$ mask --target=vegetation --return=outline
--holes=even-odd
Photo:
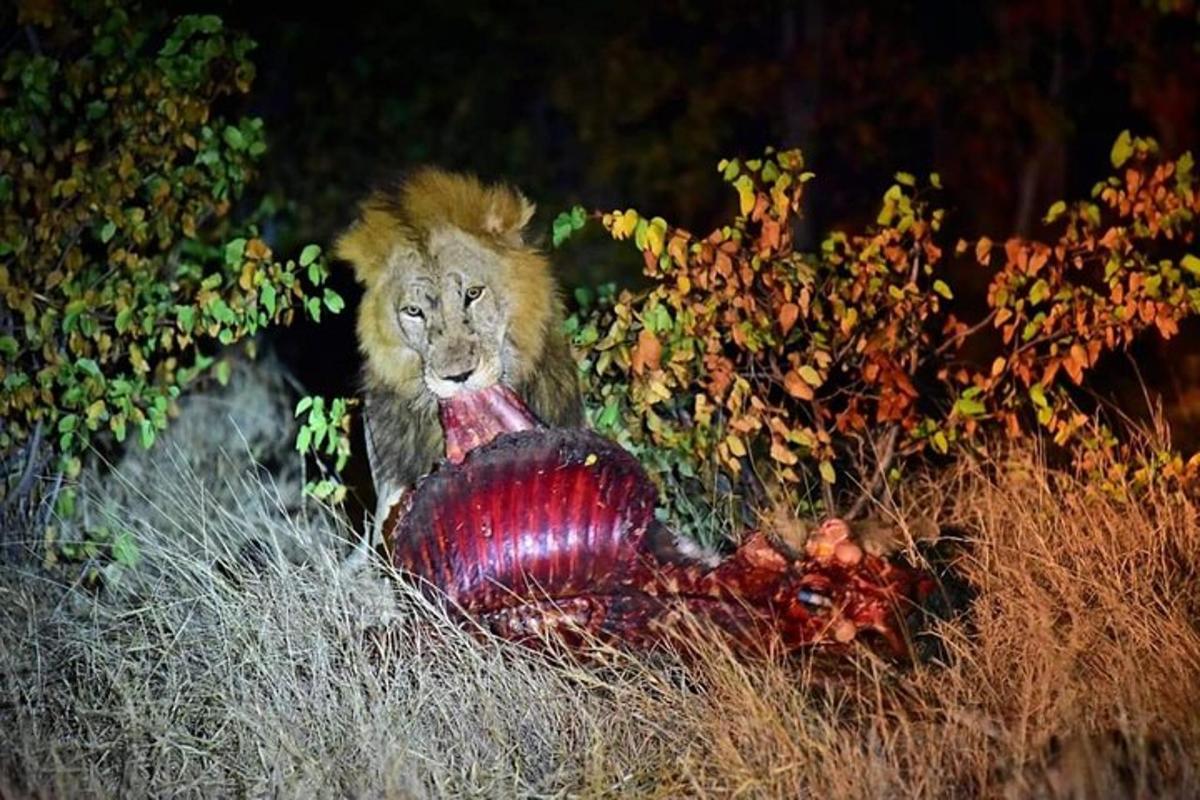
[[[1200,312],[1200,258],[1194,253],[1200,210],[1191,154],[1161,160],[1155,143],[1123,133],[1111,152],[1116,174],[1095,186],[1092,200],[1053,204],[1045,220],[1054,237],[1045,242],[1012,236],[999,245],[985,237],[948,246],[940,235],[946,213],[932,204],[941,180],[932,174],[927,185],[898,172],[873,225],[863,232],[833,232],[816,253],[800,253],[793,246],[794,225],[811,178],[798,151],[768,152],[763,159],[722,161],[718,167],[739,196],[737,217],[703,237],[630,209],[595,215],[615,239],[634,241],[653,286],[641,292],[605,293],[571,323],[597,425],[630,440],[676,479],[672,491],[688,491],[686,481],[709,472],[709,479],[732,487],[744,473],[802,490],[801,507],[858,516],[901,479],[903,466],[923,456],[950,456],[952,449],[984,450],[991,430],[1015,439],[1041,429],[1058,445],[1071,447],[1078,465],[1114,491],[1163,479],[1192,483],[1200,474],[1200,455],[1189,460],[1166,449],[1142,461],[1111,458],[1128,453],[1109,425],[1081,410],[1080,384],[1105,353],[1126,348],[1143,332],[1171,338],[1183,318]],[[954,307],[961,270],[948,265],[948,249],[990,272],[983,312],[965,321]],[[585,217],[579,208],[555,222],[555,240],[561,243]]]
[[[306,245],[295,259],[277,258],[258,228],[273,206],[249,204],[247,189],[267,148],[261,120],[225,111],[249,90],[255,71],[247,57],[254,44],[212,16],[184,16],[175,21],[119,3],[74,1],[43,45],[34,26],[26,27],[31,47],[12,50],[3,60],[0,95],[10,99],[0,109],[0,410],[0,499],[7,513],[21,505],[45,524],[52,508],[63,518],[74,515],[74,489],[86,453],[135,438],[148,448],[165,427],[181,391],[203,374],[226,382],[231,365],[220,350],[303,314],[315,320],[342,309],[342,298],[324,284],[328,275],[317,245]]]
[[[963,465],[935,480],[906,482],[893,513],[905,520],[942,508],[936,522],[969,526],[976,547],[965,574],[979,589],[973,620],[942,629],[948,660],[899,671],[864,655],[836,668],[824,662],[742,664],[718,650],[691,665],[610,655],[588,668],[473,638],[387,579],[350,578],[336,568],[344,530],[328,518],[289,513],[303,486],[297,470],[264,484],[257,456],[215,442],[231,435],[226,408],[238,410],[237,425],[253,444],[278,442],[290,409],[282,402],[273,417],[254,410],[255,382],[237,376],[225,393],[189,398],[162,445],[133,455],[108,482],[80,498],[93,512],[127,525],[143,560],[114,590],[100,593],[8,569],[0,577],[0,769],[10,793],[52,796],[550,796],[952,797],[1049,796],[1196,796],[1200,783],[1198,594],[1199,515],[1193,502],[1157,484],[1129,502],[1046,467],[1034,448],[1018,448],[984,469]]]
[[[327,28],[260,12],[282,46],[270,56],[316,72],[276,115],[293,118],[279,150],[268,151],[263,121],[249,114],[253,42],[212,15],[172,16],[118,0],[22,2],[16,31],[0,44],[0,546],[27,538],[42,563],[0,552],[0,795],[83,796],[982,796],[1200,796],[1199,462],[1099,402],[1094,379],[1139,340],[1175,338],[1200,308],[1200,186],[1185,144],[1194,139],[1195,3],[1112,3],[1108,16],[1023,0],[934,16],[955,35],[909,36],[912,12],[785,4],[753,11],[720,3],[552,8],[529,24],[507,9],[418,2],[440,25],[397,24],[392,10],[347,20],[367,31],[350,69],[330,69]],[[763,516],[802,533],[811,514],[881,517],[902,544],[916,539],[916,519],[967,532],[972,548],[961,570],[979,595],[969,617],[939,626],[944,658],[903,668],[871,658],[744,663],[715,646],[698,662],[604,651],[586,667],[556,650],[537,655],[461,630],[378,563],[354,576],[339,567],[353,534],[345,514],[305,500],[343,501],[354,400],[303,396],[279,363],[246,362],[266,331],[344,310],[313,235],[331,231],[364,174],[377,171],[383,141],[404,161],[435,157],[525,182],[537,198],[586,192],[674,206],[671,215],[574,207],[549,228],[556,248],[587,227],[637,248],[645,289],[578,288],[571,327],[593,424],[632,450],[663,483],[666,512],[683,531],[712,542]],[[1071,203],[1054,174],[1089,112],[1115,104],[1170,145],[1123,133],[1108,152],[1113,172]],[[724,199],[697,166],[723,149],[747,151],[748,134],[824,146],[820,170],[793,149],[719,163]],[[884,139],[943,173],[899,174],[870,213],[854,189],[896,168]],[[667,217],[712,219],[724,221],[697,235]],[[285,201],[254,189],[264,183],[296,192]],[[349,338],[322,351],[348,362]],[[300,228],[280,215],[295,200]],[[952,148],[922,160],[936,138]],[[275,89],[295,75],[276,64]]]

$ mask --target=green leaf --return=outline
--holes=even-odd
[[[945,434],[943,431],[939,430],[932,436],[931,443],[934,450],[941,454],[946,454],[948,451],[948,442]]]
[[[246,238],[237,238],[226,244],[224,252],[225,263],[231,266],[240,265],[243,259],[246,243]]]
[[[559,247],[568,240],[570,236],[575,229],[571,216],[568,212],[562,212],[554,220],[552,224],[552,244],[555,248]]]
[[[1114,168],[1119,168],[1126,163],[1133,153],[1133,149],[1132,138],[1129,130],[1123,130],[1115,141],[1110,153],[1111,162]]]
[[[1192,254],[1185,254],[1180,261],[1180,266],[1185,270],[1195,276],[1200,277],[1200,258]]]
[[[832,464],[827,461],[822,461],[819,466],[819,472],[821,477],[824,482],[831,484],[836,483],[836,473]]]
[[[10,335],[0,336],[0,353],[10,358],[15,358],[19,348],[16,338]]]
[[[124,333],[128,331],[131,325],[133,314],[132,308],[127,308],[118,313],[115,322],[115,326],[118,333]]]
[[[597,419],[597,426],[603,429],[610,429],[616,425],[619,415],[619,403],[617,399],[611,398],[607,403]]]
[[[102,227],[100,231],[100,236],[101,242],[107,244],[112,238],[116,231],[116,225],[111,221],[107,221]]]
[[[986,412],[986,407],[981,401],[972,398],[962,397],[955,402],[954,410],[963,416],[972,417],[980,416]]]
[[[76,414],[70,414],[61,417],[56,428],[59,433],[72,433],[77,427],[79,419]]]
[[[152,423],[148,418],[142,420],[139,427],[140,443],[144,449],[149,449],[153,444],[156,437],[156,433]]]
[[[267,313],[272,317],[276,314],[277,292],[273,284],[269,283],[265,283],[260,290],[260,298]]]
[[[74,517],[76,509],[76,491],[72,488],[65,488],[59,495],[56,501],[55,508],[55,512],[60,518],[69,519]]]
[[[118,443],[124,442],[126,435],[126,415],[123,413],[112,416],[109,424],[115,438]]]
[[[344,301],[340,295],[332,289],[326,288],[323,294],[323,301],[327,309],[332,313],[338,313],[344,309]]]
[[[231,125],[225,128],[223,135],[224,140],[229,146],[235,150],[244,150],[246,147],[246,142],[243,133],[236,127]]]
[[[583,311],[587,310],[591,307],[595,300],[595,294],[594,290],[586,286],[581,286],[574,289],[573,294],[576,302]]]
[[[230,363],[227,359],[223,359],[216,364],[214,374],[218,382],[222,386],[227,386],[230,379],[231,373],[231,367]]]
[[[321,248],[315,244],[309,244],[303,248],[298,262],[301,267],[307,267],[315,261],[321,252]]]
[[[300,429],[297,436],[296,445],[296,450],[302,454],[308,452],[312,437],[313,432],[311,428],[305,426]]]
[[[129,532],[122,530],[116,534],[111,545],[111,553],[114,560],[123,566],[131,568],[136,567],[140,559],[140,553],[135,541]]]
[[[634,229],[634,238],[635,244],[639,250],[645,250],[647,247],[647,234],[649,230],[649,222],[643,218],[639,218]]]
[[[949,287],[944,280],[939,279],[934,281],[933,286],[933,290],[942,297],[948,300],[953,299],[953,295]]]
[[[298,403],[294,412],[294,417],[299,417],[299,415],[303,413],[313,406],[314,397],[310,396],[304,396]]]

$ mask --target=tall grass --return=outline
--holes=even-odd
[[[825,662],[743,664],[716,647],[699,664],[613,655],[586,666],[470,637],[380,569],[349,576],[338,567],[348,533],[336,517],[299,506],[297,477],[271,482],[244,453],[289,440],[278,416],[261,432],[230,434],[229,407],[208,401],[209,411],[190,406],[176,437],[93,485],[88,508],[131,531],[142,559],[99,590],[13,566],[0,570],[0,794],[41,797],[238,796],[329,797],[557,796],[936,797],[1200,796],[1200,532],[1195,505],[1164,490],[1125,504],[1045,469],[1033,455],[1003,466],[965,467],[926,486],[899,512],[915,515],[933,506],[975,535],[973,554],[963,569],[980,590],[971,621],[943,627],[947,662],[899,669],[862,654],[835,668]],[[196,451],[213,437],[230,443],[228,452]]]

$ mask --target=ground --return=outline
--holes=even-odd
[[[285,385],[266,369],[234,380],[235,389],[190,399],[166,441],[91,482],[84,508],[133,533],[141,557],[136,567],[110,570],[101,589],[68,579],[54,581],[34,565],[0,567],[0,796],[244,796],[329,797],[559,796],[940,797],[1195,796],[1200,793],[1200,580],[1200,526],[1194,504],[1163,491],[1122,503],[1048,470],[1034,452],[956,469],[909,485],[893,515],[898,522],[929,516],[972,532],[975,547],[965,572],[980,592],[971,619],[942,629],[947,660],[898,669],[862,653],[833,674],[820,664],[743,664],[716,649],[698,665],[612,654],[588,666],[471,638],[379,572],[347,575],[338,567],[350,529],[336,517],[301,503]]]

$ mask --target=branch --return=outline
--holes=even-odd
[[[990,325],[997,313],[998,309],[993,309],[990,313],[977,323],[966,330],[952,336],[942,343],[939,347],[934,350],[933,356],[936,357],[940,356],[952,347]]]
[[[851,520],[857,518],[864,509],[867,503],[872,499],[882,486],[895,456],[895,450],[900,430],[899,424],[893,424],[885,436],[882,455],[877,458],[877,469],[872,481],[856,499],[847,516]]]

